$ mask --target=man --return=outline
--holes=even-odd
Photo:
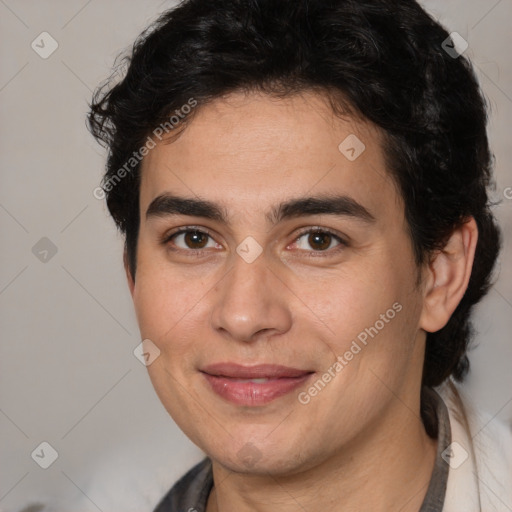
[[[165,14],[136,41],[125,78],[115,86],[97,91],[89,117],[91,130],[110,150],[103,188],[111,214],[126,238],[124,263],[146,352],[150,378],[161,401],[183,432],[208,455],[164,496],[156,511],[278,511],[362,510],[385,511],[487,511],[512,509],[511,435],[495,421],[481,420],[462,399],[453,380],[462,380],[468,368],[466,353],[471,331],[470,312],[486,291],[499,248],[499,233],[488,205],[487,189],[491,176],[485,105],[469,62],[457,52],[454,39],[413,1],[283,0],[189,0]]]

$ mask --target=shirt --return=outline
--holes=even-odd
[[[213,487],[213,477],[211,460],[206,458],[188,471],[172,488],[155,509],[154,512],[205,512],[209,495]],[[445,499],[449,466],[443,457],[445,452],[451,443],[451,431],[448,410],[443,400],[435,391],[429,390],[428,397],[435,409],[438,423],[437,450],[435,462],[431,478],[427,492],[419,512],[441,512]]]

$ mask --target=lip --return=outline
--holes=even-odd
[[[266,364],[251,366],[246,366],[233,363],[219,363],[207,366],[200,370],[214,392],[224,399],[237,405],[254,406],[264,405],[280,397],[290,393],[303,384],[315,372],[280,365]],[[262,382],[254,382],[248,379],[267,379]]]

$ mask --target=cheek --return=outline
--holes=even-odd
[[[142,339],[150,339],[160,350],[160,357],[147,368],[157,394],[164,393],[167,388],[174,390],[172,397],[182,389],[179,383],[187,381],[194,372],[201,351],[208,336],[207,330],[209,313],[208,298],[205,294],[208,288],[168,273],[143,271],[134,291],[134,303]],[[161,396],[162,401],[166,406],[176,401]]]
[[[172,328],[177,319],[179,302],[176,299],[176,295],[171,293],[167,293],[165,283],[156,280],[152,280],[146,273],[141,272],[136,281],[133,298],[134,305],[141,334],[144,338],[148,338],[158,344],[161,339],[165,337],[165,333]]]
[[[389,282],[385,283],[379,281],[370,268],[362,270],[353,268],[342,272],[338,270],[327,275],[319,273],[298,277],[294,284],[294,293],[312,314],[307,315],[311,318],[315,317],[327,327],[334,339],[343,341],[356,335],[363,329],[371,325],[397,300],[398,290],[394,283]]]
[[[344,357],[344,372],[352,378],[365,378],[371,368],[387,373],[401,372],[411,356],[421,308],[421,295],[413,286],[413,267],[404,265],[400,266],[391,258],[386,259],[379,254],[379,265],[369,265],[363,269],[359,268],[317,279],[303,278],[297,283],[297,294],[321,322],[328,333],[326,341],[333,360],[338,356]]]
[[[200,299],[202,294],[172,292],[160,285],[164,284],[159,282],[157,286],[141,286],[134,298],[134,302],[140,331],[143,338],[148,338],[156,344],[162,352],[172,351],[175,353],[185,347],[194,345],[193,337],[199,337],[198,326],[202,323],[198,317],[203,313]]]
[[[186,273],[172,268],[159,251],[149,250],[141,240],[139,246],[137,271],[133,296],[133,300],[142,336],[149,338],[157,344],[165,339],[176,327],[180,322],[194,314],[194,307],[205,293],[201,282],[186,275]]]

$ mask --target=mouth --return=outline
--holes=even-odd
[[[313,371],[300,369],[278,365],[272,365],[268,364],[252,366],[245,366],[232,363],[220,363],[207,366],[200,370],[209,384],[212,391],[225,400],[237,405],[254,406],[264,405],[280,397],[290,393],[305,383],[314,373]]]

